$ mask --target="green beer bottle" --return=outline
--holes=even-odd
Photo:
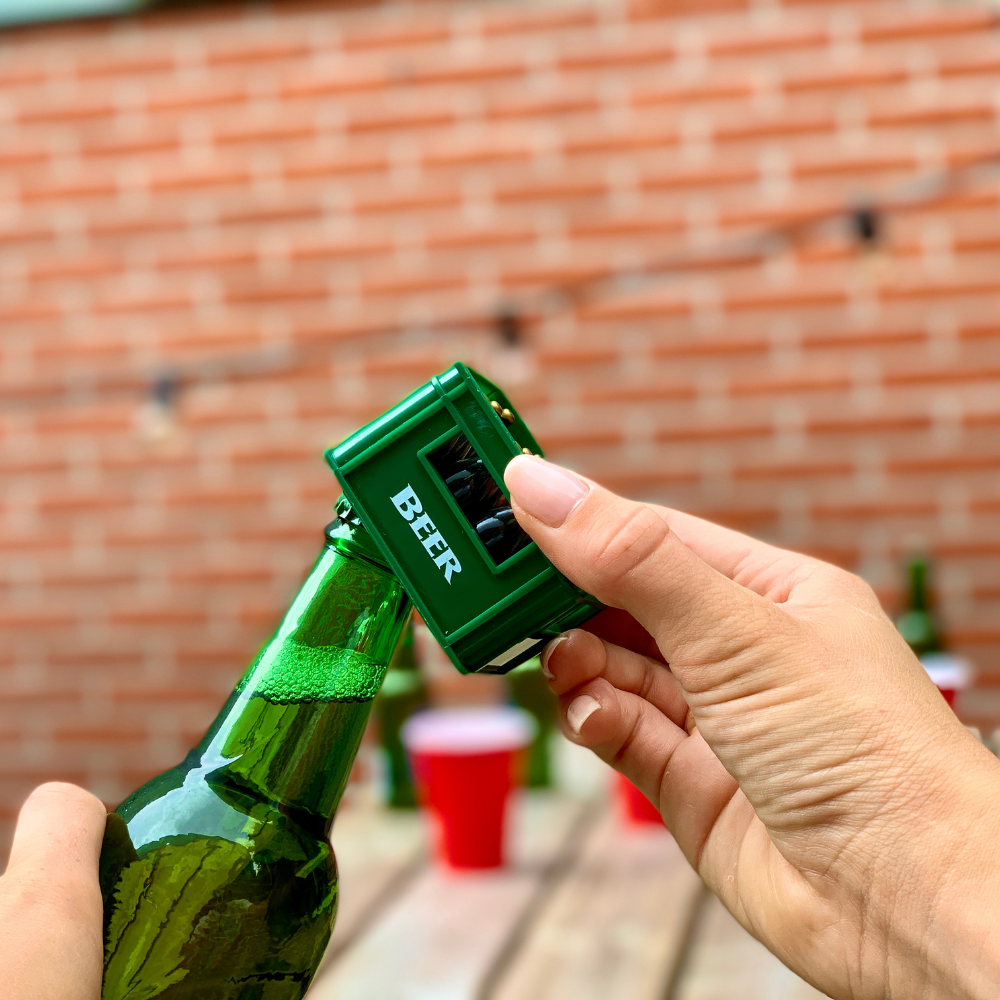
[[[109,816],[99,869],[104,900],[105,967],[102,1000],[296,1000],[305,994],[331,933],[337,906],[337,868],[327,838],[389,659],[411,609],[407,596],[349,505],[342,498],[318,560],[273,637],[267,642],[198,746],[176,767],[146,783]]]
[[[557,699],[550,689],[542,673],[540,660],[536,657],[515,668],[506,675],[513,702],[533,716],[537,724],[537,729],[528,753],[526,781],[528,787],[535,788],[549,787],[552,783],[550,753],[550,745],[553,735],[557,730]]]
[[[907,604],[904,611],[896,620],[897,629],[918,657],[942,650],[938,626],[930,605],[928,589],[928,564],[924,558],[912,558],[907,566],[909,583]]]
[[[375,704],[375,711],[379,722],[381,743],[388,773],[387,804],[393,808],[412,808],[416,806],[416,795],[407,755],[401,736],[402,726],[411,715],[426,704],[427,692],[415,658],[412,619],[404,631],[391,660],[385,679]]]

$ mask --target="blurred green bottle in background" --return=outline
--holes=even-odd
[[[548,787],[552,781],[550,754],[550,744],[557,725],[556,713],[557,699],[549,688],[541,669],[540,660],[536,657],[509,672],[506,676],[510,689],[512,701],[519,707],[530,713],[537,722],[536,734],[530,747],[527,765],[526,784],[532,788]]]
[[[932,609],[929,588],[929,569],[927,559],[918,557],[910,560],[907,566],[908,580],[908,595],[905,609],[896,619],[897,629],[917,656],[921,657],[928,653],[939,652],[942,648],[939,627]]]
[[[327,839],[386,667],[411,609],[408,599],[359,520],[342,499],[320,556],[273,637],[267,642],[204,737],[181,764],[146,783],[109,816],[99,869],[104,900],[105,968],[102,1000],[297,1000],[305,994],[329,939],[337,907],[337,868]]]
[[[401,738],[401,729],[406,720],[427,703],[427,691],[415,657],[414,630],[411,617],[398,643],[375,705],[375,713],[379,722],[381,744],[385,757],[387,772],[387,804],[394,808],[412,808],[416,806],[416,793],[406,751]]]

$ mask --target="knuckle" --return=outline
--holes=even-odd
[[[642,674],[638,694],[644,700],[648,701],[657,682],[659,674],[649,660],[644,659],[642,662]]]
[[[851,590],[868,587],[862,578],[848,570],[836,565],[824,562],[816,564],[825,584],[829,589]]]
[[[4,875],[0,883],[0,892],[6,904],[29,920],[35,919],[35,915],[40,913],[49,914],[69,911],[72,907],[71,902],[78,894],[71,880],[54,881],[50,870],[45,866],[30,865]]]
[[[830,579],[830,590],[834,593],[839,593],[845,598],[864,605],[874,603],[878,604],[878,599],[872,587],[861,576],[836,566],[829,569]]]
[[[602,530],[592,532],[587,541],[584,554],[594,576],[605,586],[615,586],[624,582],[659,550],[668,537],[669,530],[665,522],[649,507],[642,503],[633,507],[624,519],[610,524]]]
[[[642,711],[635,711],[630,718],[622,718],[623,727],[618,736],[618,746],[612,757],[613,764],[618,765],[629,756],[640,737],[643,727],[644,715]]]

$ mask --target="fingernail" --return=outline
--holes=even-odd
[[[583,695],[574,699],[570,704],[567,710],[567,720],[574,734],[579,737],[583,723],[602,707],[594,697]]]
[[[548,662],[551,655],[558,645],[566,641],[568,636],[564,634],[557,637],[550,641],[543,649],[540,655],[541,670],[544,677],[548,680],[554,680],[554,674],[549,670]]]
[[[590,490],[589,485],[575,475],[536,456],[516,456],[506,467],[504,479],[514,498],[528,512],[551,527],[559,527]]]

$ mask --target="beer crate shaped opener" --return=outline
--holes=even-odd
[[[600,604],[561,575],[514,520],[502,473],[512,457],[522,453],[542,454],[540,447],[505,395],[487,379],[458,362],[377,419],[326,452],[326,458],[355,509],[438,642],[461,672],[504,673],[536,654],[553,637],[584,622],[602,608]]]

